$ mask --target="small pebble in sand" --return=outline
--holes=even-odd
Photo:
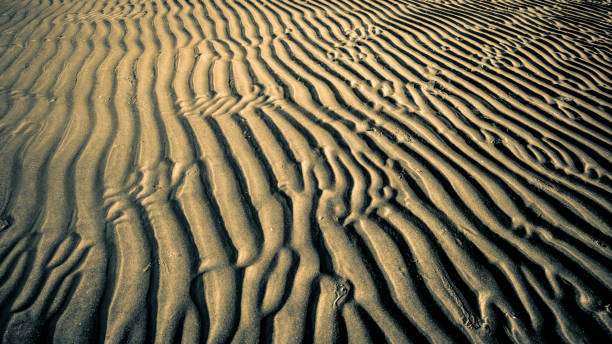
[[[4,230],[8,229],[8,228],[11,224],[10,220],[8,218],[4,217],[0,217],[0,231],[4,231]]]

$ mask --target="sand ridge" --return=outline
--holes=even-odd
[[[196,0],[18,1],[0,0],[0,331],[1,342],[215,343],[232,342],[392,342],[598,342],[611,337],[612,179],[612,4],[608,1]]]

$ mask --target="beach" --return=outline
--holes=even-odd
[[[612,340],[612,1],[413,0],[103,0],[0,0],[0,343],[450,343],[604,343]]]

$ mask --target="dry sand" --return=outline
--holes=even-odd
[[[392,342],[546,342],[602,343],[612,339],[612,5],[610,1],[214,0],[0,0],[0,337],[3,343],[107,343]]]

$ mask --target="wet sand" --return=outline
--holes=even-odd
[[[2,343],[171,343],[330,342],[375,343],[605,342],[612,339],[612,7],[611,1],[194,0],[20,1],[0,0],[0,337]]]

